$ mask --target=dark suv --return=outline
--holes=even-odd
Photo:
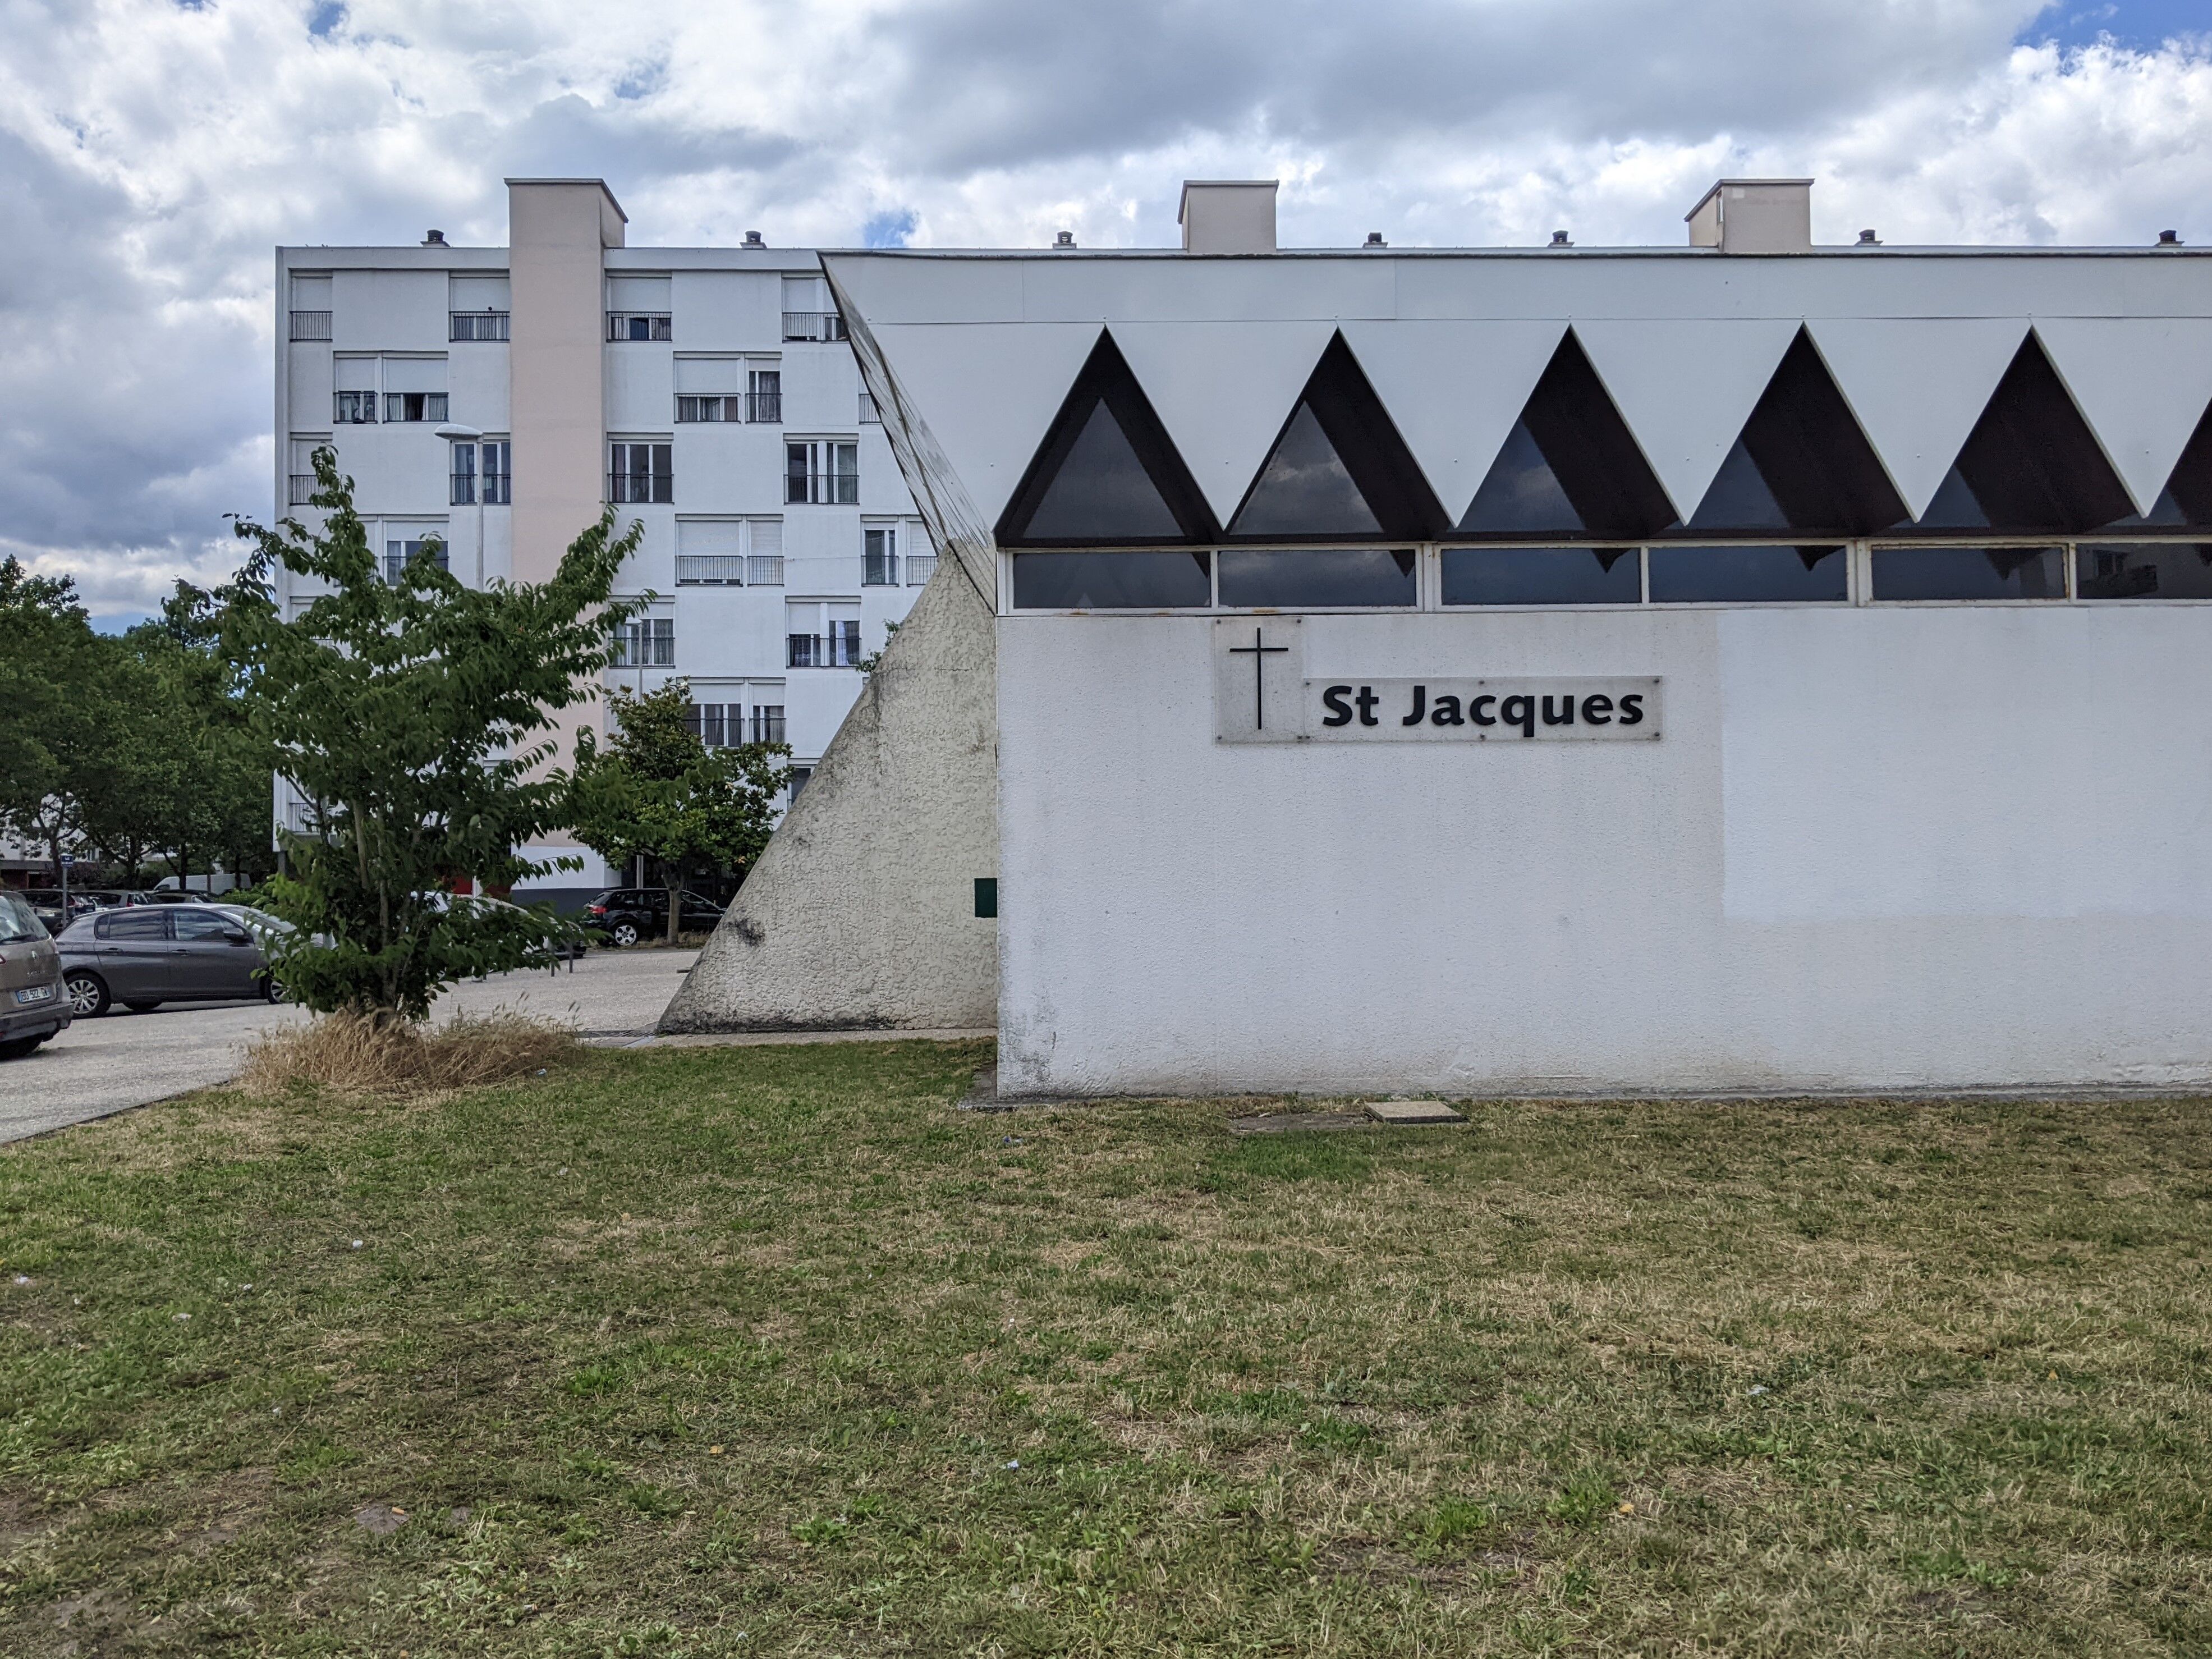
[[[642,939],[659,939],[666,936],[667,893],[664,888],[607,890],[596,896],[584,908],[583,924],[604,933],[611,943],[618,946],[634,945]],[[679,932],[697,933],[711,932],[723,917],[723,908],[694,891],[683,890],[678,919]]]

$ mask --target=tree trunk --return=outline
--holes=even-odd
[[[678,939],[682,875],[680,868],[675,873],[675,881],[666,886],[668,899],[668,917],[665,938],[666,943],[673,946]]]

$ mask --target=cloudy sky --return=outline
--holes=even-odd
[[[757,228],[777,245],[1041,245],[1067,228],[1086,246],[1171,245],[1178,181],[1188,176],[1279,176],[1285,245],[1346,246],[1379,229],[1395,245],[1532,244],[1565,227],[1581,244],[1681,240],[1680,216],[1715,176],[1759,172],[1815,174],[1815,239],[1847,241],[1863,226],[1894,242],[2148,243],[2162,228],[2212,242],[2212,0],[0,0],[0,208],[9,232],[0,268],[0,550],[76,580],[111,627],[150,611],[177,574],[218,580],[236,561],[222,514],[270,513],[273,245],[416,241],[433,224],[458,244],[505,240],[504,174],[604,175],[629,212],[631,245],[724,242]]]

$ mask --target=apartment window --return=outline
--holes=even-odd
[[[744,417],[741,399],[734,395],[678,395],[676,420],[679,423],[697,423],[736,422]]]
[[[511,441],[487,441],[482,444],[481,501],[485,506],[505,506],[512,504],[511,471]]]
[[[610,341],[668,341],[672,339],[670,313],[663,313],[611,312],[607,313],[608,331],[607,337]]]
[[[898,566],[896,526],[867,526],[864,529],[864,586],[898,586]]]
[[[785,710],[783,705],[764,705],[756,704],[750,712],[750,742],[757,744],[782,744],[786,742]]]
[[[814,767],[793,767],[790,772],[788,787],[791,800],[794,803],[802,789],[811,779]]]
[[[787,444],[787,503],[858,505],[857,441],[814,441]]]
[[[864,390],[860,392],[858,398],[858,422],[863,424],[881,424],[881,416],[876,402],[871,394]]]
[[[2082,600],[2171,599],[2212,599],[2212,544],[2143,543],[2079,546],[2076,550],[2076,592]]]
[[[294,342],[313,341],[326,342],[331,340],[331,313],[327,310],[293,310],[289,314],[289,337]]]
[[[450,326],[449,339],[454,342],[505,342],[510,339],[510,313],[488,310],[481,312],[453,312],[449,313]]]
[[[738,746],[744,742],[744,711],[741,702],[696,704],[690,705],[687,715],[687,728],[709,749]]]
[[[446,392],[396,392],[384,394],[383,418],[386,422],[443,422],[447,419],[448,396]]]
[[[374,423],[377,421],[378,395],[374,391],[342,391],[336,393],[333,421],[339,424]]]
[[[750,421],[777,424],[782,420],[780,369],[757,369],[749,371],[746,399],[746,418]]]
[[[484,506],[511,505],[511,480],[508,459],[511,447],[507,441],[489,441],[482,443],[458,442],[452,445],[451,502],[455,505],[481,504]]]
[[[793,633],[787,636],[787,666],[812,668],[853,667],[860,659],[860,624],[858,617],[830,619],[821,624],[822,632]]]
[[[746,582],[756,586],[781,586],[784,582],[782,521],[779,519],[750,520],[746,525]]]
[[[443,538],[433,533],[426,535],[403,535],[386,536],[382,574],[388,583],[397,583],[404,568],[428,550],[439,569],[449,569],[448,550]]]
[[[1875,548],[1869,556],[1870,598],[1876,600],[2063,600],[2066,595],[2063,547],[1944,547]]]
[[[820,276],[785,277],[782,283],[783,337],[787,341],[841,341],[847,338],[842,319],[830,302],[826,282]]]
[[[661,667],[674,665],[674,623],[672,618],[641,618],[631,623],[617,636],[618,654],[616,667]]]
[[[668,503],[672,501],[672,445],[666,442],[617,442],[611,445],[610,501],[617,503]]]

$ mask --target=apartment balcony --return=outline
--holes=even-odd
[[[784,560],[781,556],[765,556],[753,555],[746,558],[746,581],[748,586],[781,587],[785,583]]]
[[[750,422],[779,423],[782,421],[781,399],[780,391],[744,393],[745,420]]]
[[[909,555],[905,557],[905,585],[910,587],[925,586],[934,573],[938,562],[937,556],[933,555]]]
[[[317,487],[317,480],[314,474],[289,474],[288,505],[294,507],[309,505]]]
[[[848,338],[842,314],[835,312],[784,312],[782,315],[782,337],[785,341],[842,342]]]
[[[328,311],[295,311],[289,313],[289,339],[295,342],[329,342],[331,338],[331,313]]]
[[[787,666],[793,668],[850,668],[857,665],[861,657],[859,623],[855,623],[825,635],[787,635]]]
[[[616,504],[672,504],[672,474],[613,473],[608,476],[608,501]]]
[[[678,556],[675,559],[675,579],[678,586],[744,586],[746,559],[742,556]]]
[[[863,586],[895,586],[899,585],[899,559],[895,553],[868,552],[864,556]]]
[[[505,472],[491,472],[480,475],[456,472],[451,475],[450,502],[453,505],[479,504],[485,506],[511,505],[511,474]],[[481,501],[477,495],[481,486]]]

